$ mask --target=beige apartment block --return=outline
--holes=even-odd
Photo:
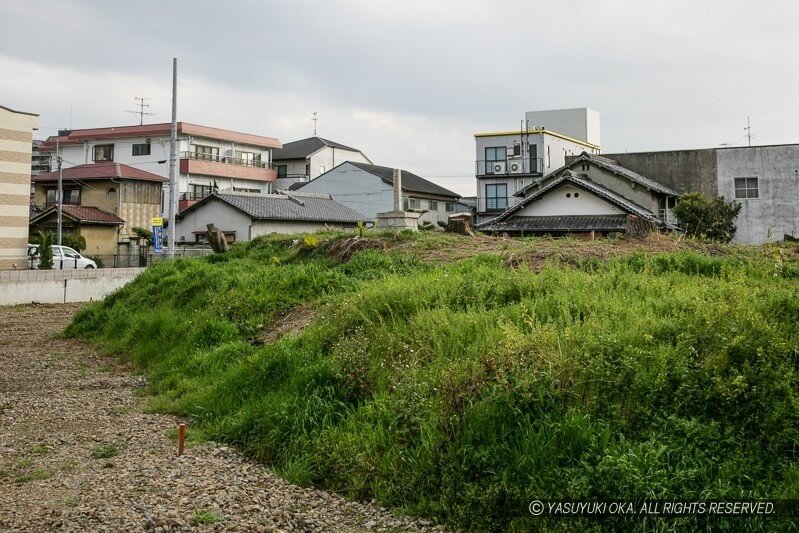
[[[0,105],[0,269],[27,269],[27,249],[30,207],[32,133],[38,126],[38,114],[15,111]]]

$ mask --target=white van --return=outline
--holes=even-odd
[[[83,257],[78,251],[66,246],[52,245],[53,259],[53,269],[97,269],[96,261]],[[40,258],[38,244],[28,244],[28,258],[31,269],[38,269]]]

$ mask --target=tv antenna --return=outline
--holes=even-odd
[[[748,133],[745,134],[745,138],[746,136],[748,140],[748,146],[752,147],[751,146],[751,142],[752,138],[751,129],[750,118],[751,117],[747,116],[747,125],[748,126],[743,129]]]
[[[143,116],[154,116],[156,114],[145,111],[145,108],[151,107],[145,101],[151,98],[139,97],[135,97],[134,100],[136,99],[139,110],[125,110],[125,112],[130,113],[138,114],[140,117],[140,125],[143,125]]]
[[[313,116],[311,120],[314,122],[314,136],[317,136],[317,128],[318,122],[320,119],[318,118],[318,114],[317,112],[313,112]]]

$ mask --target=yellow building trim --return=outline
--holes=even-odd
[[[489,132],[479,132],[474,134],[474,137],[509,136],[515,136],[523,134],[545,134],[586,146],[593,149],[601,150],[600,146],[565,135],[543,128],[537,128],[524,131],[524,130]]]

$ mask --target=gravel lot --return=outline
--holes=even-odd
[[[143,413],[142,389],[146,380],[81,342],[57,338],[79,305],[35,305],[0,308],[0,463],[0,530],[123,530],[166,531],[196,529],[209,530],[294,531],[429,530],[435,527],[427,522],[398,517],[374,505],[349,502],[338,495],[291,485],[230,449],[210,443],[188,447],[184,456],[176,458],[176,417]]]

